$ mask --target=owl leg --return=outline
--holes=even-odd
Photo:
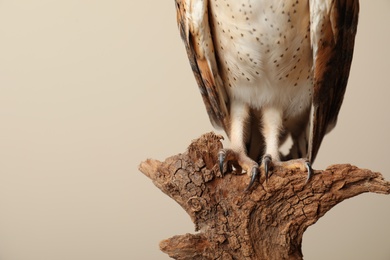
[[[248,106],[240,102],[234,101],[231,105],[231,123],[229,136],[231,143],[231,149],[221,149],[218,155],[220,170],[223,174],[227,169],[229,162],[233,164],[236,168],[241,168],[241,170],[246,171],[251,178],[250,182],[249,187],[252,186],[256,178],[259,174],[259,167],[258,163],[251,159],[247,154],[245,146],[245,124],[248,118],[249,114],[249,110]]]
[[[283,115],[282,111],[277,109],[268,107],[263,109],[262,120],[262,133],[264,137],[266,146],[266,152],[263,157],[262,164],[264,168],[266,180],[268,180],[268,178],[271,166],[278,167],[291,168],[298,168],[302,170],[307,170],[308,174],[306,181],[306,184],[313,174],[310,162],[306,159],[296,159],[282,162],[280,159],[279,147],[279,143],[282,129],[283,125]],[[300,151],[301,156],[297,157],[292,158],[297,158],[301,157],[303,152],[303,147]]]
[[[262,164],[264,168],[266,180],[268,180],[270,169],[273,162],[279,162],[280,160],[279,145],[279,141],[281,134],[283,119],[283,111],[276,108],[270,107],[265,107],[262,111],[262,133],[264,137],[265,143],[265,154],[263,157]]]

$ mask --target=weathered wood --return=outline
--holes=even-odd
[[[390,183],[384,180],[380,173],[374,172],[347,164],[329,166],[326,170],[315,172],[311,180],[305,185],[306,173],[296,169],[275,168],[266,184],[263,173],[260,180],[250,192],[244,192],[249,182],[248,175],[229,172],[222,176],[218,168],[217,159],[217,154],[222,145],[220,141],[222,137],[213,133],[209,133],[192,142],[185,153],[168,158],[163,162],[151,159],[141,163],[140,170],[153,181],[157,187],[180,204],[191,217],[196,229],[200,233],[175,236],[160,242],[160,249],[174,259],[219,259],[223,260],[234,259],[254,259],[279,260],[283,259],[296,260],[303,258],[301,248],[303,233],[308,227],[314,223],[335,205],[348,198],[367,192],[390,194]]]

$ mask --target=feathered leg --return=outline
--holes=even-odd
[[[309,161],[305,159],[296,159],[282,162],[280,159],[279,145],[280,138],[282,134],[283,120],[283,111],[272,107],[267,107],[262,110],[262,132],[265,139],[265,155],[263,156],[262,165],[264,168],[266,180],[268,180],[269,173],[272,166],[279,166],[287,168],[299,168],[302,170],[308,170],[308,176],[306,182],[309,180],[312,174],[312,170],[311,165]],[[293,158],[302,158],[302,152],[301,155]]]
[[[251,159],[247,154],[245,143],[245,126],[248,119],[249,114],[249,110],[248,106],[240,102],[233,102],[231,105],[231,124],[229,136],[231,143],[231,149],[222,149],[219,153],[219,157],[220,169],[223,174],[226,171],[228,162],[232,162],[236,167],[240,167],[242,170],[247,172],[251,179],[249,186],[250,187],[253,183],[259,173],[259,167],[258,163]]]

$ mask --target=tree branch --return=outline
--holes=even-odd
[[[304,231],[334,206],[344,200],[366,192],[385,194],[390,194],[390,183],[384,180],[381,174],[347,164],[330,166],[324,171],[315,171],[309,183],[305,184],[306,173],[296,169],[274,168],[271,176],[266,184],[263,173],[260,180],[250,192],[243,192],[250,181],[246,174],[238,175],[233,171],[222,176],[218,168],[217,153],[222,148],[221,137],[209,132],[191,143],[186,152],[168,158],[163,162],[151,159],[141,163],[140,170],[153,181],[157,187],[181,205],[191,217],[196,229],[200,233],[175,236],[160,242],[160,249],[174,259],[264,259],[268,260],[279,259],[302,259],[301,243]]]

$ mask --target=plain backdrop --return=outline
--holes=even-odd
[[[192,139],[212,130],[177,30],[174,1],[76,0],[0,0],[0,260],[99,260],[170,259],[158,249],[159,240],[194,231],[193,224],[182,208],[155,187],[150,180],[137,170],[139,163],[148,158],[162,159],[184,151]],[[349,163],[381,172],[390,181],[389,135],[390,55],[390,0],[362,0],[360,21],[349,85],[336,129],[325,138],[314,167],[320,170],[333,163]],[[337,205],[305,233],[303,247],[304,259],[363,260],[390,260],[390,196],[365,194]]]

